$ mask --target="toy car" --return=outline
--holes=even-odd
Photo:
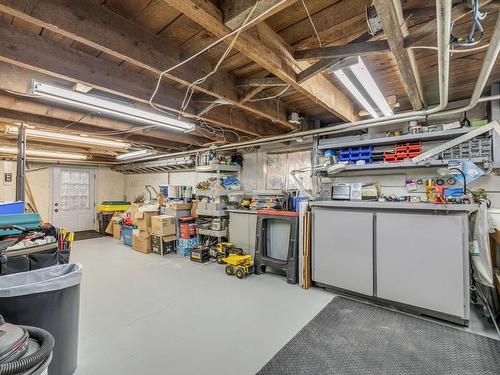
[[[243,255],[243,250],[240,248],[236,248],[233,243],[229,242],[221,242],[216,245],[216,252],[215,256],[217,263],[222,264],[224,264],[223,258],[227,257],[231,254]]]
[[[230,276],[235,275],[238,279],[242,279],[246,276],[254,272],[254,263],[252,255],[244,255],[231,254],[222,260],[228,265],[225,268],[226,274]]]

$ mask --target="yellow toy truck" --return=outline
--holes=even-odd
[[[235,275],[238,279],[242,279],[246,276],[254,272],[254,263],[252,255],[244,255],[231,254],[222,260],[228,265],[225,268],[226,274],[230,276]]]
[[[224,262],[223,258],[227,257],[231,254],[243,255],[243,250],[239,248],[236,248],[233,243],[229,242],[221,242],[216,245],[215,257],[218,264],[224,264]]]

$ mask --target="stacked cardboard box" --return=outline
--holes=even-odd
[[[144,253],[151,253],[151,235],[152,217],[158,215],[158,210],[148,210],[144,207],[139,206],[134,204],[131,208],[132,224],[138,228],[133,231],[132,246],[133,249]]]
[[[159,215],[151,217],[151,229],[152,251],[157,254],[164,255],[175,251],[176,231],[176,221],[174,216],[166,215]]]

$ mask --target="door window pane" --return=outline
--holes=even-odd
[[[61,201],[61,209],[68,210],[89,209],[90,196],[90,171],[61,170],[61,185],[60,189]]]

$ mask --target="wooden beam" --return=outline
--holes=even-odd
[[[408,32],[406,25],[403,21],[402,14],[401,4],[400,0],[374,0],[375,7],[382,23],[384,31],[399,71],[408,96],[414,110],[421,110],[424,104],[420,80],[415,59],[411,50],[407,50],[404,46],[404,39]]]
[[[348,121],[353,121],[358,119],[354,104],[344,93],[332,85],[325,77],[317,76],[301,84],[296,81],[297,73],[308,67],[308,62],[297,62],[294,58],[290,47],[268,26],[264,23],[259,23],[241,34],[234,44],[235,48],[270,72],[290,85],[297,91],[341,119]],[[223,22],[222,12],[212,3],[206,0],[163,0],[199,24],[217,37],[223,37],[232,31]],[[230,42],[230,37],[225,42]]]
[[[153,73],[157,76],[163,71],[179,63],[183,58],[181,52],[177,46],[114,13],[110,10],[93,2],[85,0],[39,0],[35,2],[28,0],[0,0],[0,11],[17,17],[23,20],[85,45],[96,49]],[[209,94],[264,118],[279,124],[286,130],[290,129],[293,125],[279,119],[287,116],[286,108],[276,117],[276,104],[272,101],[240,104],[238,92],[234,84],[234,78],[228,73],[221,70],[196,89],[201,92]],[[212,70],[212,64],[201,57],[166,74],[164,78],[173,80],[184,85],[188,85],[196,79],[204,76]]]
[[[298,74],[297,77],[297,82],[301,83],[310,78],[316,75],[333,67],[342,60],[339,58],[331,58],[327,59],[322,59],[312,65]],[[353,40],[352,43],[359,43],[375,41],[377,37],[372,37],[368,32],[358,37]]]
[[[64,108],[59,108],[34,101],[28,98],[0,94],[0,108],[20,112],[20,113],[46,117],[67,122],[65,126],[73,123],[92,126],[105,130],[128,131],[134,129],[138,129],[133,133],[138,135],[144,132],[139,130],[139,128],[131,124],[124,123],[116,120],[90,115],[84,117],[85,113],[77,112]],[[148,129],[147,135],[154,138],[163,139],[173,142],[189,145],[191,144],[201,146],[209,143],[209,139],[193,135],[179,133],[169,132],[165,130]],[[67,129],[72,130],[74,125]],[[0,64],[0,71],[3,65],[5,64]],[[0,81],[0,89],[3,85]],[[3,74],[0,72],[0,79]]]
[[[220,5],[224,16],[224,24],[228,27],[233,30],[239,27],[243,24],[251,10],[255,4],[256,0],[222,0]],[[252,20],[260,15],[259,22],[261,22],[298,1],[296,0],[259,0],[251,18]],[[261,16],[264,12],[272,8],[272,10],[263,16]]]
[[[295,59],[300,61],[303,60],[324,59],[339,58],[353,56],[363,56],[381,54],[390,53],[391,50],[387,41],[382,40],[380,41],[358,43],[352,43],[344,45],[302,50],[295,51],[294,55]]]
[[[0,23],[0,40],[4,41],[0,46],[0,61],[2,61],[60,79],[76,83],[80,82],[94,88],[148,104],[152,89],[155,85],[156,79],[149,74],[134,72],[129,69],[79,51],[73,48],[65,47],[58,43],[22,30],[13,25],[9,25]],[[180,113],[182,91],[162,85],[155,100],[158,106],[173,113]],[[213,119],[208,115],[201,117],[204,121],[248,133],[252,135],[267,135],[267,130],[265,126],[254,124],[247,120],[243,122],[229,121],[231,119]],[[189,107],[184,114],[187,117],[195,117],[196,111]],[[258,129],[260,134],[255,134]],[[32,46],[37,46],[36,50]]]
[[[238,81],[237,80],[237,85],[240,86],[245,86],[258,87],[263,86],[268,87],[283,86],[287,86],[289,85],[276,77],[265,77],[263,78],[252,78],[242,79]]]

